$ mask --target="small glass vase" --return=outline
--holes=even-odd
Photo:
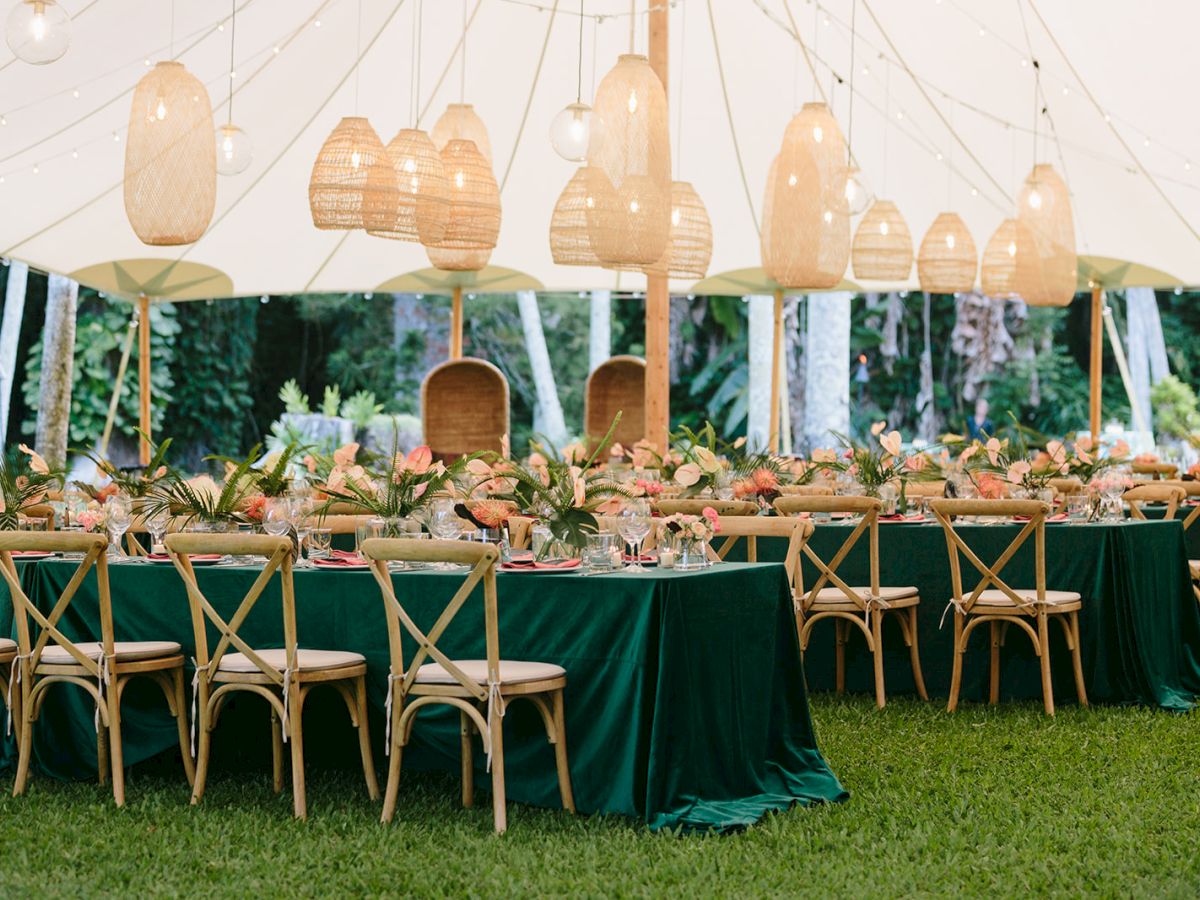
[[[694,571],[707,568],[711,564],[707,554],[707,541],[701,538],[677,536],[674,541],[675,564],[674,569],[681,571]]]

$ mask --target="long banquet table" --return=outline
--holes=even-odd
[[[1084,601],[1080,616],[1082,657],[1089,702],[1134,703],[1175,710],[1190,709],[1200,700],[1200,610],[1190,586],[1184,537],[1180,521],[1127,521],[1123,523],[1098,524],[1049,523],[1046,527],[1047,587],[1080,592]],[[943,617],[952,592],[946,540],[941,526],[933,523],[880,522],[881,584],[915,586],[920,589],[918,632],[924,678],[931,697],[946,697],[949,688],[953,647],[952,612]],[[1040,673],[1031,643],[1020,631],[1011,628],[1002,652],[1001,698],[1040,698]],[[834,627],[826,621],[815,624],[804,661],[809,691],[834,689]],[[885,681],[889,695],[915,692],[908,654],[897,624],[884,622]],[[987,564],[994,562],[1020,530],[1017,524],[958,525],[966,540]],[[962,698],[966,701],[986,699],[988,658],[986,629],[973,636],[965,660]],[[860,632],[852,629],[846,657],[846,690],[872,692],[872,662]],[[1074,687],[1069,654],[1058,628],[1051,630],[1051,657],[1056,698],[1073,703]],[[1032,537],[1002,573],[1011,586],[1033,586],[1033,542]],[[848,533],[844,524],[817,525],[810,545],[821,558],[829,561]],[[850,584],[869,584],[865,535],[838,571]],[[759,560],[783,557],[782,541],[760,541]],[[964,585],[977,583],[976,571],[962,561]],[[805,581],[811,585],[817,572],[806,560]]]
[[[566,702],[568,744],[576,803],[581,812],[619,813],[643,819],[651,828],[723,829],[753,823],[767,811],[847,796],[817,749],[809,713],[786,573],[780,564],[724,564],[704,572],[601,575],[502,573],[498,580],[502,656],[559,663],[569,672]],[[382,600],[370,572],[300,570],[295,575],[298,633],[301,646],[360,651],[368,660],[373,734],[381,763],[388,649]],[[177,640],[190,656],[194,643],[184,588],[172,566],[130,562],[109,567],[116,633],[121,640]],[[61,777],[92,777],[96,767],[92,706],[82,691],[65,689],[47,699],[34,747],[39,769]],[[533,706],[513,702],[505,719],[507,789],[510,800],[551,807],[560,805],[552,752]],[[177,746],[173,722],[152,685],[140,692],[131,685],[122,710],[126,759],[131,765]],[[460,763],[457,715],[421,713],[405,763],[457,772]],[[258,698],[235,699],[217,727],[216,765],[223,752],[236,756],[250,742],[269,752],[266,706]],[[422,627],[430,627],[461,578],[434,572],[405,572],[394,575],[398,593]],[[317,692],[305,712],[306,755],[310,760],[331,754],[334,743],[356,753],[344,707],[335,696],[321,708]],[[257,574],[251,567],[197,568],[199,585],[221,613],[230,616]],[[479,658],[484,654],[481,593],[477,592],[460,612],[440,644],[451,656]],[[22,578],[33,601],[43,608],[53,603],[77,566],[72,562],[51,560],[23,566]],[[243,633],[254,647],[280,646],[277,579],[244,624]],[[62,620],[64,632],[76,640],[98,637],[98,616],[93,573]],[[0,627],[11,626],[12,606],[5,597]],[[239,746],[221,743],[222,733],[239,733]]]

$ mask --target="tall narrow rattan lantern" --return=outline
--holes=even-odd
[[[712,252],[712,228],[706,207],[689,182],[672,182],[671,218],[670,237],[667,249],[659,261],[642,269],[648,274],[658,274],[681,279],[701,279],[706,276]]]
[[[448,142],[440,154],[447,179],[449,196],[449,217],[443,241],[427,247],[431,261],[439,268],[454,270],[474,270],[480,255],[477,251],[494,249],[498,238],[501,218],[501,209],[498,187],[490,166],[471,141],[454,139]]]
[[[381,216],[397,208],[397,185],[394,166],[382,142],[365,117],[344,117],[324,142],[313,165],[309,186],[309,200],[314,225],[321,229],[352,229],[364,227],[364,209],[371,209],[374,215]]]
[[[1016,276],[1017,272],[1018,236],[1019,227],[1016,219],[1006,218],[992,235],[984,249],[980,271],[980,283],[983,294],[991,298],[1002,299],[1018,296]]]
[[[922,290],[926,293],[951,294],[973,290],[978,265],[976,246],[965,224],[957,214],[943,211],[935,220],[926,233],[920,246],[917,260],[918,276]]]
[[[599,265],[599,260],[592,249],[587,224],[587,208],[592,201],[588,192],[589,168],[583,165],[575,173],[561,192],[552,213],[549,234],[550,247],[553,261],[560,265]]]
[[[843,279],[850,256],[850,220],[845,194],[845,145],[836,122],[824,104],[808,102],[789,124],[780,151],[773,162],[768,176],[760,240],[763,266],[767,274],[785,288],[819,290],[835,287]]]
[[[450,140],[465,140],[474,142],[478,151],[490,164],[492,160],[490,141],[486,126],[474,109],[471,103],[450,104],[431,130],[430,136],[437,149],[441,151]]]
[[[905,220],[893,202],[885,200],[877,200],[864,215],[855,232],[852,247],[852,265],[855,278],[867,280],[906,280],[911,273],[913,258],[913,245],[910,231]]]
[[[124,201],[129,222],[139,239],[148,245],[171,246],[195,242],[210,224],[215,204],[216,182],[216,155],[212,132],[212,110],[206,87],[179,62],[165,61],[159,63],[137,83],[132,101],[124,170]]]
[[[393,164],[398,185],[395,205],[390,208],[371,204],[364,207],[364,225],[369,233],[380,237],[434,244],[444,240],[449,218],[449,189],[441,158],[430,137],[419,129],[401,129],[387,146],[387,152]]]
[[[597,87],[588,152],[589,192],[595,202],[587,213],[592,248],[603,265],[642,267],[658,263],[666,250],[669,238],[671,205],[670,149],[666,94],[660,80],[643,55],[623,54]]]
[[[1019,232],[1016,274],[1017,292],[1030,306],[1066,306],[1073,300],[1077,284],[1077,259],[1073,217],[1067,187],[1052,166],[1038,163],[1026,179],[1018,200],[1018,221],[1021,227]]]

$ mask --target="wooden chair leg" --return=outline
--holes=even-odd
[[[123,750],[121,732],[120,705],[120,680],[114,678],[106,696],[109,720],[108,725],[112,778],[112,785],[115,802],[118,807],[125,804],[124,785]]]
[[[460,734],[462,785],[462,804],[465,809],[473,806],[474,786],[473,749],[472,744],[473,732],[472,721],[465,711],[460,710]]]
[[[199,720],[196,726],[197,734],[197,753],[195,765],[195,778],[191,800],[191,805],[198,805],[204,793],[210,756],[211,740],[211,712],[208,701],[207,691],[201,691],[199,699],[198,714]]]
[[[954,712],[957,707],[961,685],[964,648],[963,643],[963,630],[964,624],[962,614],[956,610],[954,625],[954,650],[952,676],[947,709],[948,712]]]
[[[575,805],[569,768],[565,726],[564,698],[562,690],[558,690],[553,693],[553,715],[555,730],[555,748],[556,764],[561,798],[564,809],[575,814]]]
[[[293,682],[284,686],[284,690],[290,692],[289,703],[289,740],[291,747],[291,756],[294,814],[297,819],[306,819],[307,814],[305,789],[302,724],[302,699],[298,685]]]
[[[989,623],[990,651],[989,684],[989,703],[993,705],[998,704],[999,700],[1000,672],[1000,623],[993,621]]]
[[[355,690],[357,726],[361,757],[369,798],[373,801],[378,800],[380,795],[370,739],[365,681],[365,676],[359,676],[355,681]]]
[[[1082,667],[1078,612],[1070,612],[1068,617],[1073,640],[1072,657],[1078,701],[1081,706],[1087,707],[1088,703]]]
[[[502,726],[503,719],[498,710],[498,704],[489,704],[489,735],[491,754],[492,795],[494,827],[497,834],[503,834],[507,829],[505,783],[504,774],[504,759]]]
[[[1055,714],[1050,663],[1049,636],[1048,618],[1044,610],[1040,610],[1037,617],[1040,654],[1040,663],[1045,713],[1052,716]]]
[[[400,719],[403,708],[403,703],[398,701],[392,706],[390,734],[390,751],[387,782],[385,788],[383,808],[381,816],[381,823],[390,823],[394,817],[401,774],[403,746],[400,725]]]
[[[279,716],[273,705],[270,709],[270,724],[272,743],[272,760],[273,792],[277,794],[281,793],[283,786],[284,752],[284,744],[282,736]]]
[[[18,765],[13,788],[13,795],[18,796],[24,793],[28,783],[30,769],[32,749],[32,734],[33,730],[31,713],[32,707],[28,685],[29,677],[27,673],[13,694],[20,694],[21,725],[18,734]]]
[[[928,701],[929,697],[924,680],[920,661],[917,622],[917,615],[918,607],[914,606],[909,608],[908,612],[910,636],[910,655],[914,681],[918,695],[923,701]]]
[[[110,766],[109,755],[109,742],[107,728],[101,727],[97,733],[97,743],[98,777],[99,783],[102,787],[108,783]]]
[[[876,700],[878,709],[883,709],[886,704],[884,681],[884,660],[882,634],[882,623],[883,615],[882,610],[877,610],[876,615],[872,617],[871,628],[873,643],[873,660]]]
[[[836,654],[836,692],[840,695],[845,693],[845,648],[846,638],[845,634],[847,623],[840,619],[834,619],[835,628]]]
[[[189,786],[194,786],[195,774],[194,762],[191,755],[186,693],[182,665],[171,671],[170,685],[174,698],[178,735],[185,774]]]

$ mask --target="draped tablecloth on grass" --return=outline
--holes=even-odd
[[[568,745],[577,808],[582,812],[619,813],[644,819],[651,827],[726,828],[752,823],[768,811],[811,802],[841,800],[847,796],[818,751],[811,725],[786,574],[779,564],[728,564],[700,573],[655,572],[645,575],[501,574],[498,579],[500,649],[503,657],[559,663],[568,673],[566,704]],[[369,571],[303,571],[295,573],[298,638],[304,648],[357,650],[368,660],[373,734],[381,763],[388,648],[382,599]],[[120,640],[177,640],[190,656],[194,643],[184,589],[173,567],[138,563],[109,567],[116,633]],[[81,691],[55,688],[46,706],[35,747],[40,768],[63,777],[95,775],[92,707]],[[511,701],[504,721],[508,798],[551,808],[559,805],[553,755],[534,707]],[[134,680],[122,708],[126,760],[132,764],[177,745],[174,725],[152,683],[138,689]],[[404,764],[459,771],[458,714],[421,712]],[[305,711],[305,752],[310,762],[343,747],[352,762],[358,757],[344,708],[333,691],[322,706],[316,691]],[[432,572],[397,573],[397,593],[423,629],[431,626],[462,577]],[[215,765],[230,747],[228,734],[269,754],[266,702],[250,697],[231,701],[216,730]],[[439,644],[453,658],[485,656],[481,591],[475,592]],[[200,586],[223,616],[230,617],[256,575],[252,568],[197,568]],[[277,581],[256,606],[241,632],[255,648],[279,647],[281,638]],[[69,609],[63,630],[76,639],[95,639],[100,631],[92,574]],[[40,607],[51,605],[76,568],[73,562],[47,561],[34,567],[33,597]]]
[[[1200,697],[1200,611],[1190,586],[1182,527],[1179,522],[1129,521],[1124,523],[1076,525],[1055,523],[1046,525],[1047,588],[1081,593],[1083,601],[1080,620],[1083,668],[1090,702],[1133,702],[1175,710],[1192,708]],[[940,623],[952,592],[946,540],[942,528],[935,524],[880,523],[881,584],[919,587],[918,633],[924,677],[931,696],[948,696],[953,656],[952,612]],[[1001,697],[1041,698],[1040,673],[1030,640],[1013,627],[1002,650]],[[809,690],[834,689],[834,625],[824,620],[814,626],[804,664]],[[915,692],[908,655],[897,624],[884,621],[885,675],[888,694]],[[1019,531],[1019,524],[959,525],[960,532],[985,563],[992,564]],[[985,699],[989,653],[986,628],[974,632],[964,661],[963,700]],[[862,634],[853,628],[847,650],[846,690],[873,692],[873,668]],[[1074,684],[1068,649],[1057,626],[1052,626],[1050,645],[1056,699],[1074,702]],[[1032,536],[1001,574],[1012,587],[1034,586],[1034,543]],[[828,562],[849,532],[846,525],[817,525],[811,547]],[[852,585],[869,585],[865,534],[838,572]],[[759,560],[783,556],[783,541],[762,541]],[[979,577],[966,560],[962,560],[964,589],[973,588]],[[817,572],[805,562],[806,584],[812,584]]]

